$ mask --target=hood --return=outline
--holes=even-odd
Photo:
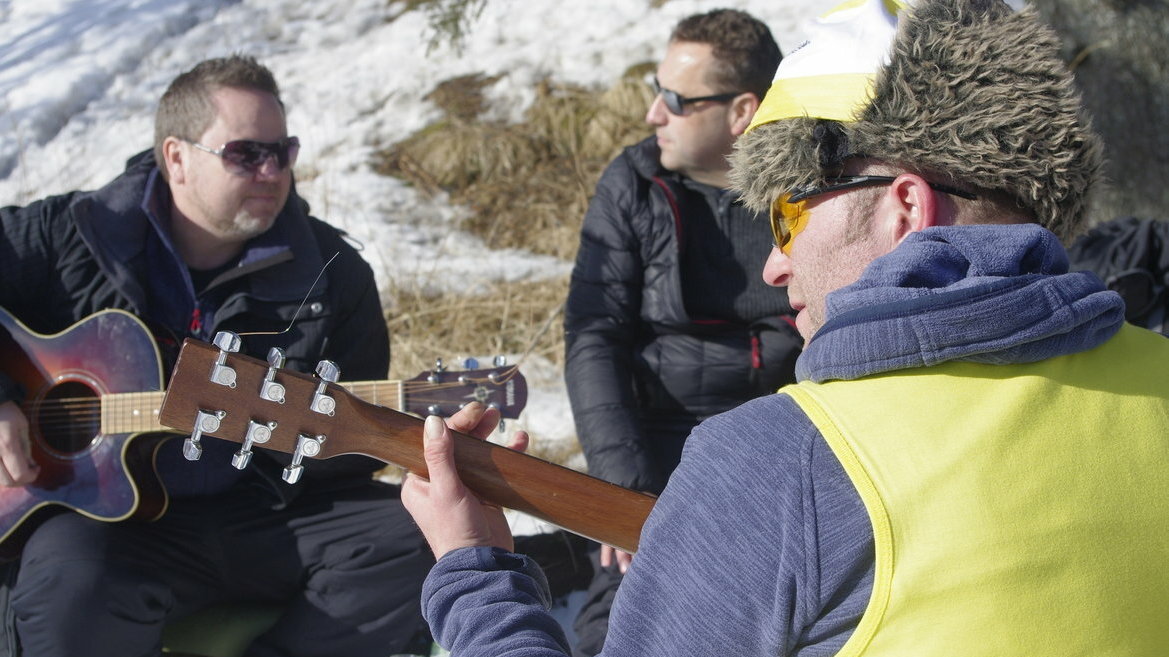
[[[835,379],[851,379],[893,370],[934,365],[953,360],[1000,364],[1032,362],[1093,348],[1113,336],[1124,321],[1124,300],[1108,289],[1094,273],[1068,271],[1068,258],[1057,236],[1036,224],[933,227],[910,235],[895,250],[871,263],[857,282],[827,295],[826,323],[814,336],[797,362],[797,379],[819,382]]]

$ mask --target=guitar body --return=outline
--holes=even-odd
[[[33,332],[5,311],[0,309],[0,369],[23,386],[26,396],[23,408],[29,421],[32,455],[41,468],[36,482],[23,488],[0,488],[0,558],[18,557],[24,540],[34,527],[33,518],[67,508],[99,520],[156,519],[166,510],[167,496],[153,469],[154,455],[163,435],[131,433],[103,434],[100,397],[114,393],[163,390],[162,358],[148,328],[138,319],[125,311],[109,310],[96,313],[58,334],[43,335]]]

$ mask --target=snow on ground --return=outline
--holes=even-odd
[[[424,285],[471,292],[485,282],[531,280],[565,274],[572,263],[514,250],[487,251],[476,237],[452,229],[461,211],[440,198],[427,199],[400,181],[373,173],[369,163],[372,153],[419,130],[439,116],[438,109],[422,98],[440,81],[475,72],[502,76],[489,92],[493,115],[517,119],[534,97],[533,86],[542,79],[600,87],[614,83],[628,66],[661,57],[670,28],[683,16],[721,6],[744,8],[767,22],[786,53],[799,43],[798,23],[831,5],[818,0],[730,0],[723,2],[672,0],[657,8],[638,0],[489,0],[458,51],[446,41],[428,53],[432,32],[421,11],[404,11],[405,3],[379,0],[0,0],[0,205],[22,204],[49,194],[98,187],[117,175],[128,157],[151,146],[154,108],[169,81],[201,59],[238,52],[252,53],[276,73],[289,113],[290,130],[304,144],[297,167],[298,188],[319,215],[353,234],[363,245],[384,292],[392,279],[398,286]],[[547,363],[524,363],[532,394],[520,423],[544,440],[573,440],[574,434],[560,373]]]
[[[381,0],[0,0],[0,205],[23,204],[47,195],[101,186],[120,172],[127,157],[152,146],[153,109],[169,81],[201,59],[241,52],[253,54],[274,71],[283,91],[291,133],[299,136],[303,145],[297,168],[298,188],[318,214],[362,241],[382,289],[423,285],[472,293],[478,285],[498,281],[534,280],[566,274],[572,263],[514,250],[489,251],[475,237],[452,229],[461,212],[442,198],[425,198],[400,181],[375,174],[369,165],[372,153],[428,125],[440,112],[423,98],[438,82],[474,72],[501,78],[488,92],[493,116],[517,120],[534,97],[534,85],[543,79],[601,87],[614,83],[629,66],[661,57],[671,26],[684,16],[722,6],[746,9],[767,22],[785,53],[799,44],[798,23],[831,6],[821,0],[672,0],[655,9],[645,0],[489,0],[458,51],[446,44],[427,52],[432,35],[424,13],[404,10],[405,2]],[[531,388],[526,412],[510,426],[526,428],[542,440],[573,441],[575,436],[561,372],[547,362],[526,362],[523,370]],[[577,592],[554,611],[568,632],[583,593]],[[531,533],[545,529],[528,517],[513,517],[516,533]]]

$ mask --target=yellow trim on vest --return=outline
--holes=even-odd
[[[868,513],[874,534],[875,555],[874,572],[874,586],[865,612],[852,636],[835,657],[852,657],[859,654],[868,644],[888,606],[891,590],[889,584],[892,579],[893,555],[893,534],[888,514],[875,485],[867,476],[863,465],[837,427],[829,412],[818,403],[805,385],[793,385],[780,390],[794,399],[819,430],[837,457],[856,488]]]
[[[1161,657],[1169,641],[1169,501],[1169,342],[1163,336],[1125,325],[1115,337],[1094,350],[1028,364],[1006,365],[952,363],[824,384],[803,383],[784,388],[822,433],[861,495],[875,532],[875,579],[869,603],[854,634],[838,654],[843,657],[910,655],[925,657],[960,654],[965,657],[1101,655]]]

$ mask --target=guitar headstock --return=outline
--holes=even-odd
[[[215,346],[187,339],[175,365],[159,415],[161,424],[192,434],[184,441],[184,453],[190,461],[200,459],[202,436],[207,435],[243,444],[232,462],[239,470],[247,466],[256,445],[294,455],[284,475],[291,484],[300,478],[303,458],[322,458],[351,453],[363,454],[408,468],[423,467],[414,451],[374,442],[378,435],[402,432],[406,444],[420,443],[420,420],[360,399],[362,386],[377,386],[378,382],[337,384],[337,365],[323,360],[317,369],[317,377],[282,368],[283,358],[279,353],[269,357],[269,363],[238,353],[239,341],[217,337]],[[496,405],[510,417],[516,417],[526,401],[526,383],[514,366],[491,370],[424,373],[402,384],[395,404],[422,414],[452,415],[464,402],[475,401]]]
[[[402,399],[400,410],[419,415],[437,415],[445,417],[451,415],[465,404],[474,400],[499,409],[502,418],[516,419],[526,404],[527,398],[526,381],[516,366],[502,366],[489,369],[474,369],[453,371],[443,368],[440,361],[432,371],[422,373],[413,378],[402,382]]]

